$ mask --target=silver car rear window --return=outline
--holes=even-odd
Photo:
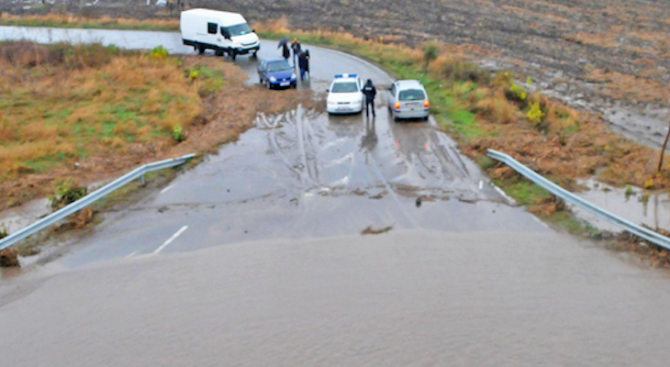
[[[409,101],[424,100],[425,98],[425,94],[422,90],[418,89],[411,89],[407,90],[404,90],[400,91],[399,96],[399,100],[402,101]]]

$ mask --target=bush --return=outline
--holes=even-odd
[[[4,224],[0,226],[0,239],[2,239],[8,236],[9,234],[7,229],[4,225]]]
[[[88,193],[87,187],[77,185],[71,178],[58,183],[56,189],[56,194],[48,196],[52,209],[57,210],[66,206],[86,196]]]
[[[184,141],[186,138],[182,128],[180,125],[174,125],[173,128],[172,132],[172,136],[175,141],[180,142]]]
[[[539,124],[544,116],[545,115],[543,111],[541,110],[540,105],[538,102],[533,102],[530,104],[530,108],[528,111],[526,115],[529,121],[534,124],[537,125]]]
[[[151,50],[150,55],[151,57],[159,59],[164,59],[168,57],[169,55],[168,51],[162,46],[156,46]]]
[[[423,48],[424,62],[425,62],[424,67],[424,73],[430,63],[436,59],[437,59],[438,53],[438,48],[436,43],[434,42],[430,42],[425,44]]]

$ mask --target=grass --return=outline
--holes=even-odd
[[[0,117],[0,169],[5,179],[16,177],[20,173],[45,173],[54,166],[71,164],[86,157],[127,151],[136,142],[149,142],[169,136],[174,126],[190,122],[200,114],[200,98],[196,86],[182,74],[179,58],[155,57],[143,53],[123,51],[99,45],[77,46],[62,44],[44,46],[21,42],[2,43],[0,66],[3,76],[0,80],[0,95],[2,102]]]
[[[7,13],[0,14],[0,25],[11,26],[44,27],[98,29],[142,30],[167,31],[179,31],[179,18],[157,19],[144,19],[144,20],[125,18],[114,18],[103,16],[98,18],[84,17],[69,14],[57,13],[53,13],[42,15],[14,15]]]

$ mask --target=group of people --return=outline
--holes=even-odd
[[[296,68],[296,58],[298,62],[297,66],[300,71],[300,76],[301,80],[304,80],[306,74],[309,75],[309,63],[310,57],[309,50],[302,50],[302,46],[300,42],[297,38],[294,38],[290,45],[290,50],[287,42],[284,44],[282,50],[282,55],[284,59],[289,60],[292,53],[293,57],[293,67]],[[376,116],[374,101],[377,93],[376,89],[371,80],[369,78],[362,90],[366,100],[366,116],[369,116],[370,112],[372,112],[373,116]]]
[[[297,38],[294,38],[290,45],[290,50],[288,44],[284,44],[282,50],[282,55],[284,59],[289,60],[292,53],[293,57],[293,68],[299,68],[300,72],[300,76],[301,80],[304,80],[306,74],[309,76],[310,70],[309,63],[310,57],[309,50],[302,50],[302,46],[300,42]]]

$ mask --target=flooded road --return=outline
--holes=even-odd
[[[377,236],[241,243],[178,254],[138,258],[79,268],[21,284],[31,293],[0,306],[0,351],[6,366],[314,366],[667,366],[670,350],[665,346],[670,316],[665,310],[670,302],[668,275],[612,256],[611,252],[555,234],[501,233],[456,233],[424,231],[398,232]]]
[[[664,345],[670,319],[665,310],[670,302],[670,276],[665,272],[646,268],[635,261],[550,230],[521,208],[511,206],[472,162],[460,155],[454,142],[430,123],[397,123],[390,121],[383,96],[379,101],[376,120],[360,116],[333,116],[300,107],[277,115],[258,115],[253,128],[159,190],[122,211],[104,214],[104,221],[89,234],[44,254],[45,260],[22,275],[0,279],[0,353],[8,366],[223,365],[400,365],[527,366],[550,365],[665,366],[670,352]],[[300,87],[324,91],[334,73],[351,72],[374,79],[382,91],[392,80],[383,71],[360,59],[327,49],[311,46],[313,76]],[[160,44],[179,52],[178,33],[67,30],[69,35],[91,35],[142,49]],[[241,57],[238,62],[250,75],[250,83],[255,83],[255,60]],[[262,56],[277,55],[275,42],[263,42]],[[382,235],[362,235],[367,230],[391,229]]]

